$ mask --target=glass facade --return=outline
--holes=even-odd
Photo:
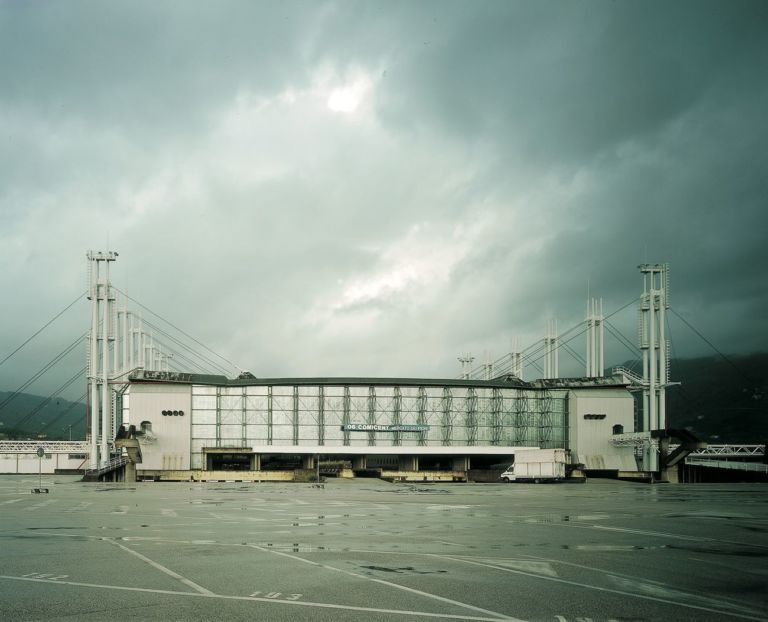
[[[369,446],[374,454],[376,447],[402,446],[406,455],[408,447],[431,446],[473,447],[484,446],[533,446],[545,448],[568,448],[567,390],[554,390],[477,386],[411,386],[371,384],[342,385],[330,384],[293,384],[246,386],[192,385],[191,442],[191,469],[204,468],[203,448],[251,447],[272,445],[302,447],[321,445],[336,449],[343,455],[345,446]],[[344,424],[411,425],[427,425],[427,431],[344,431]]]

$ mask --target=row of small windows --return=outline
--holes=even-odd
[[[184,411],[182,410],[163,410],[162,413],[163,416],[184,416]]]

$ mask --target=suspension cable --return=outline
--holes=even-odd
[[[721,358],[735,369],[742,377],[746,381],[750,383],[752,382],[736,364],[716,347],[716,346],[705,337],[683,317],[670,307],[670,311],[677,317],[718,354]]]
[[[76,381],[82,378],[87,369],[87,365],[77,372],[53,393],[42,401],[36,406],[26,415],[20,419],[14,424],[18,427],[24,424],[36,415],[52,401]]]
[[[6,405],[48,371],[67,355],[85,339],[86,333],[84,333],[62,351],[57,355],[27,381],[13,392],[0,403],[0,409],[4,408]]]
[[[83,292],[61,311],[57,314],[37,331],[27,339],[19,346],[4,358],[0,363],[0,367],[44,330],[67,311],[83,297],[86,292]]]
[[[84,405],[83,401],[87,396],[87,392],[77,399],[77,401],[71,403],[63,412],[58,415],[51,421],[43,426],[39,431],[41,432],[47,429],[63,418],[65,416],[75,407],[80,405]]]
[[[217,353],[201,342],[181,329],[165,318],[161,316],[147,307],[118,288],[113,286],[114,289],[133,302],[142,308],[166,323],[185,336],[204,348],[209,352],[232,366],[235,370],[242,371],[240,367],[225,357]]]

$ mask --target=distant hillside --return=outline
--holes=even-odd
[[[76,440],[85,439],[85,404],[56,398],[46,402],[47,397],[23,393],[19,393],[0,410],[0,438],[20,439],[37,438],[39,434],[45,435],[44,439],[69,440],[71,426],[71,439]],[[0,405],[12,394],[0,391]],[[35,411],[34,415],[28,416]]]
[[[673,428],[687,428],[708,442],[765,443],[768,439],[768,352],[744,356],[729,356],[731,364],[719,357],[672,360],[672,380],[682,384],[668,389],[668,427]],[[85,439],[85,404],[55,398],[41,407],[46,397],[20,393],[0,411],[0,434],[8,438],[34,438],[41,432],[51,439],[68,439],[70,424],[73,439]],[[0,392],[0,404],[11,394]],[[35,409],[40,409],[33,417],[27,417]]]
[[[668,389],[668,424],[670,428],[687,428],[708,442],[755,443],[765,443],[768,439],[768,353],[758,353],[745,356],[728,356],[733,365],[719,357],[673,360],[671,364],[672,381],[681,381],[681,385]]]

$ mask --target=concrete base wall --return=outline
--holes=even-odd
[[[297,475],[295,471],[218,471],[196,470],[139,470],[137,474],[137,481],[158,479],[162,481],[218,481],[257,482],[280,481],[297,481]]]
[[[463,482],[467,481],[467,474],[463,471],[404,471],[382,470],[381,475],[381,479],[396,481],[421,482],[431,482],[435,481],[444,482]]]

